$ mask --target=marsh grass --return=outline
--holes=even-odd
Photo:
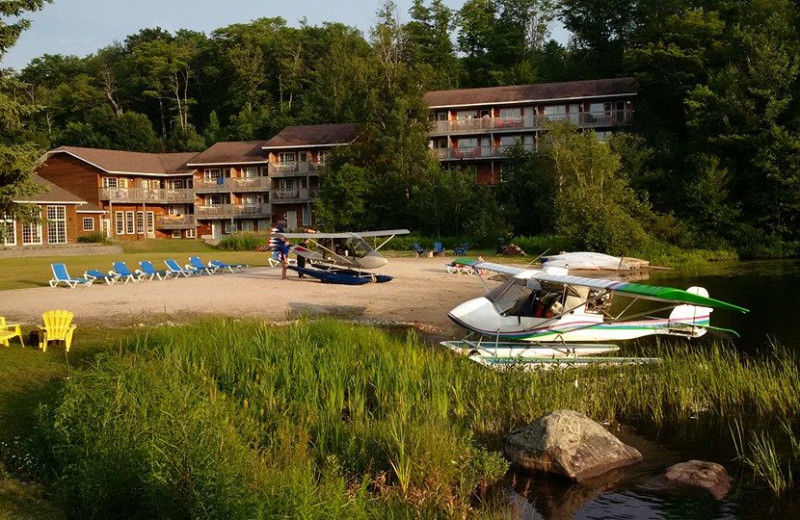
[[[303,321],[281,328],[254,321],[214,319],[179,327],[151,327],[136,332],[117,353],[104,355],[91,368],[73,371],[60,400],[41,413],[43,458],[72,514],[97,517],[138,515],[255,517],[270,516],[322,518],[388,516],[438,517],[495,516],[503,506],[486,499],[484,492],[506,472],[507,465],[498,452],[505,434],[554,409],[579,410],[600,421],[623,420],[656,427],[692,423],[716,428],[740,419],[749,434],[763,424],[764,442],[742,442],[742,459],[759,479],[777,491],[781,483],[759,468],[780,465],[786,483],[792,474],[788,464],[800,443],[792,436],[788,452],[777,449],[767,424],[783,420],[789,425],[798,411],[798,364],[782,352],[761,360],[743,359],[730,347],[718,343],[702,348],[666,343],[646,353],[664,358],[661,364],[638,367],[497,373],[422,343],[414,332],[400,337],[374,328],[329,320]]]

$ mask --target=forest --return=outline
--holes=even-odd
[[[0,167],[3,183],[0,210],[11,213],[10,196],[31,188],[23,182],[41,152],[61,144],[148,152],[201,150],[218,141],[268,139],[288,125],[354,122],[363,130],[357,145],[335,153],[324,176],[315,215],[324,229],[407,226],[429,236],[461,236],[488,243],[499,236],[557,235],[575,246],[618,254],[668,247],[733,250],[745,258],[795,256],[800,252],[800,80],[800,21],[797,1],[781,0],[465,0],[460,10],[451,10],[440,0],[415,0],[408,13],[400,13],[391,0],[383,4],[368,35],[340,23],[291,26],[281,18],[266,17],[205,33],[146,28],[87,56],[43,55],[18,71],[0,71]],[[428,151],[428,110],[423,100],[425,91],[619,77],[636,77],[639,87],[634,124],[604,143],[567,125],[550,128],[536,152],[513,151],[499,187],[478,186],[470,169],[443,169]],[[26,26],[9,18],[41,7],[49,0],[10,0],[0,11],[0,58]],[[558,22],[570,32],[569,42],[554,41],[550,30]]]

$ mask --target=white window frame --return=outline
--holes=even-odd
[[[121,188],[128,188],[129,186],[129,179],[125,178],[119,178],[118,181],[118,187]]]
[[[259,175],[259,171],[258,167],[246,167],[243,172],[243,176],[246,178],[257,178]]]
[[[292,151],[293,152],[279,152],[278,157],[279,155],[279,164],[296,164],[296,153]]]
[[[94,231],[95,229],[95,221],[93,217],[82,217],[82,230],[85,231]]]
[[[209,182],[215,182],[218,178],[222,177],[222,170],[218,168],[205,168],[204,171],[204,181]]]
[[[6,233],[4,239],[4,246],[17,246],[17,231],[16,220],[7,216],[6,216],[0,221],[0,225],[3,225],[6,229]]]
[[[48,205],[46,208],[48,236],[48,244],[66,244],[68,240],[67,237],[67,227],[66,206],[62,205]]]
[[[190,228],[186,230],[185,233],[186,238],[192,238],[192,239],[196,238],[196,229],[194,228]]]
[[[125,230],[126,234],[135,234],[135,211],[125,211]]]
[[[136,220],[135,224],[136,228],[136,234],[144,234],[145,230],[144,211],[136,211]]]
[[[41,220],[41,208],[40,211],[39,219],[35,222],[21,224],[22,245],[42,245],[43,242]],[[25,239],[27,234],[27,240]]]
[[[118,179],[115,177],[103,177],[102,180],[102,187],[105,188],[117,188],[118,186]]]
[[[115,211],[115,227],[116,235],[121,235],[125,234],[125,211]]]
[[[146,229],[147,233],[155,233],[155,215],[153,211],[147,211],[145,215],[146,219]]]

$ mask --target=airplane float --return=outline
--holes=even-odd
[[[307,267],[289,266],[292,270],[318,279],[325,283],[359,285],[372,282],[381,283],[389,281],[393,278],[387,275],[377,275],[368,271],[385,266],[388,261],[378,251],[395,236],[411,233],[406,228],[393,230],[332,233],[319,233],[315,232],[299,233],[280,233],[285,239],[309,241],[309,245],[296,244],[290,247],[290,251],[305,258],[308,262]],[[388,237],[375,248],[371,247],[364,238]]]
[[[480,277],[480,272],[497,273],[505,277],[505,281],[491,290],[481,276],[487,291],[485,295],[463,302],[448,313],[450,319],[479,337],[479,341],[451,341],[442,343],[455,350],[468,353],[474,360],[489,366],[502,366],[516,362],[534,362],[538,366],[549,359],[568,358],[573,364],[590,364],[599,363],[622,364],[641,362],[643,358],[596,358],[582,357],[615,352],[620,347],[602,342],[626,340],[652,335],[666,335],[696,338],[709,332],[725,337],[738,337],[735,331],[710,326],[710,314],[714,308],[747,313],[747,309],[709,297],[707,290],[701,287],[691,287],[686,290],[570,275],[566,269],[558,267],[522,268],[469,259],[458,259],[458,263],[471,267]],[[647,300],[662,303],[659,308],[638,312],[631,309],[636,300]],[[632,299],[618,314],[612,314],[611,303],[614,295]],[[668,317],[656,316],[670,310]]]

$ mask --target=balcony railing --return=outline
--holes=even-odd
[[[270,204],[221,204],[210,206],[195,206],[195,214],[197,219],[222,218],[269,218],[271,215],[271,209]]]
[[[194,215],[183,215],[179,216],[175,215],[160,215],[156,217],[155,223],[156,229],[190,229],[196,227],[196,220]]]
[[[574,114],[539,115],[531,117],[489,117],[432,122],[431,135],[452,134],[464,133],[468,134],[492,132],[512,132],[522,130],[533,130],[542,129],[550,122],[568,120],[581,127],[611,126],[626,124],[632,120],[632,109],[593,112],[585,112]]]
[[[318,196],[318,189],[314,188],[297,188],[295,189],[272,189],[270,199],[273,204],[303,202],[312,200]]]
[[[435,157],[439,160],[457,160],[480,159],[498,158],[502,157],[515,146],[513,145],[492,147],[490,146],[485,146],[462,148],[447,148],[433,149],[432,151]],[[534,150],[533,143],[523,144],[522,149],[528,151]]]
[[[196,180],[194,184],[195,191],[198,193],[218,193],[223,192],[227,193],[234,192],[256,192],[269,190],[270,182],[268,177],[222,177],[218,179],[206,180]]]
[[[325,163],[313,162],[296,162],[292,163],[284,163],[280,164],[270,163],[268,171],[271,177],[285,177],[303,175],[316,174],[325,167]]]
[[[99,188],[99,200],[107,200],[113,202],[150,203],[190,203],[194,201],[194,192],[190,189],[161,189],[139,188]]]

